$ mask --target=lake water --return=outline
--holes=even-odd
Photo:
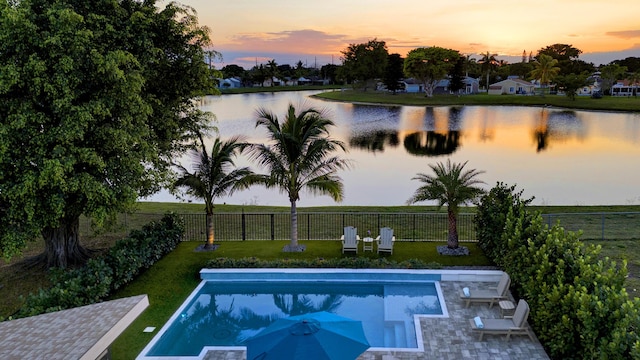
[[[342,156],[353,161],[353,168],[340,173],[344,186],[344,205],[403,205],[422,183],[411,179],[418,173],[432,173],[428,165],[441,161],[468,162],[467,167],[485,171],[479,178],[486,183],[485,188],[489,189],[500,181],[524,190],[524,197],[535,196],[535,205],[613,205],[640,204],[640,114],[607,112],[577,111],[562,109],[501,106],[472,106],[444,107],[363,105],[325,101],[308,97],[318,91],[226,95],[202,99],[201,108],[216,114],[220,137],[225,138],[240,134],[252,142],[266,142],[263,130],[255,127],[255,110],[260,107],[268,108],[282,120],[289,102],[299,107],[310,106],[325,109],[337,126],[332,131],[331,136],[346,143],[349,152]],[[289,206],[287,196],[275,190],[255,187],[218,200],[217,203]],[[329,197],[302,194],[297,206],[316,206],[337,204]],[[144,200],[159,201],[180,201],[165,191]],[[243,158],[238,161],[238,165],[252,165]],[[189,157],[181,159],[182,165],[188,165]],[[257,173],[264,170],[251,166]]]

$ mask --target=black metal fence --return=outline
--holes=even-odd
[[[299,240],[338,240],[342,234],[344,226],[355,226],[360,237],[377,236],[381,227],[392,227],[397,241],[447,241],[448,218],[446,213],[298,213],[298,230]],[[543,220],[550,226],[559,222],[567,231],[582,231],[581,240],[619,240],[640,239],[640,212],[617,212],[615,213],[582,213],[548,214],[543,215]],[[289,240],[291,231],[290,212],[282,213],[222,213],[214,214],[215,241],[276,240]],[[161,218],[163,214],[152,214],[136,213],[120,215],[108,230],[98,231],[92,228],[90,219],[85,219],[82,224],[81,231],[85,236],[103,236],[124,237],[133,229],[138,229],[148,222]],[[204,214],[182,214],[185,224],[185,233],[184,240],[204,241],[206,232],[206,218]],[[473,214],[459,214],[457,226],[460,241],[472,242],[477,241]]]
[[[298,240],[338,240],[342,234],[344,226],[355,226],[361,238],[369,234],[373,237],[378,236],[380,227],[389,227],[393,229],[397,241],[446,241],[448,225],[447,214],[405,213],[299,213],[297,217],[298,221]],[[214,214],[214,225],[216,241],[271,240],[286,240],[290,238],[291,228],[291,213],[244,213],[242,214]],[[186,226],[185,240],[204,240],[206,228],[205,216],[197,214],[184,214],[183,218]],[[473,219],[473,214],[459,214],[457,226],[460,241],[476,241],[476,235]]]

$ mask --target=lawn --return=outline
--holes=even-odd
[[[382,92],[366,92],[350,90],[343,91],[330,91],[315,95],[316,97],[329,100],[357,103],[367,103],[397,105],[432,106],[461,105],[480,105],[484,106],[493,105],[498,106],[502,105],[521,106],[548,106],[572,109],[611,111],[627,111],[636,112],[640,111],[640,97],[618,97],[606,96],[600,99],[593,99],[589,97],[579,96],[574,101],[565,96],[551,95],[540,96],[504,95],[493,95],[483,94],[458,96],[454,95],[438,95],[428,98],[423,94],[409,93],[393,94]]]
[[[240,258],[253,256],[266,260],[294,258],[303,259],[326,258],[357,255],[341,255],[341,243],[337,241],[309,241],[300,243],[307,246],[307,251],[300,253],[284,253],[280,250],[288,242],[284,241],[249,241],[245,242],[225,242],[214,252],[194,252],[198,242],[182,242],[175,251],[168,255],[130,284],[112,296],[113,299],[142,294],[149,295],[150,306],[116,341],[111,347],[113,359],[134,359],[199,283],[198,273],[207,260],[222,257]],[[462,243],[469,248],[472,256],[464,257],[450,257],[437,255],[436,246],[443,244],[420,242],[397,242],[394,246],[394,254],[384,257],[390,260],[401,261],[411,259],[419,259],[425,262],[436,262],[446,266],[486,266],[491,264],[474,243]],[[143,333],[143,329],[149,326],[157,327],[155,333]],[[379,257],[374,253],[360,253],[356,256]]]

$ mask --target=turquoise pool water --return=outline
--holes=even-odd
[[[230,279],[226,273],[217,280],[204,280],[200,285],[145,350],[140,358],[175,357],[197,357],[207,348],[230,348],[244,346],[244,341],[262,330],[278,318],[319,311],[326,311],[357,320],[362,321],[365,334],[372,348],[418,349],[422,347],[420,336],[418,316],[447,316],[438,282],[431,277],[426,278],[394,273],[376,273],[365,276],[354,276],[350,274],[322,274],[313,272],[306,275],[298,273],[274,276],[264,272],[257,278],[243,274],[234,274]]]

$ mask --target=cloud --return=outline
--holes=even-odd
[[[233,51],[238,51],[250,49],[254,52],[266,51],[271,52],[316,54],[327,54],[338,53],[352,42],[346,35],[338,34],[330,34],[320,31],[308,29],[276,32],[254,33],[248,33],[236,35],[227,43],[219,44],[219,47]]]
[[[608,36],[616,37],[624,39],[640,38],[640,30],[628,30],[624,31],[612,31],[604,33]]]

